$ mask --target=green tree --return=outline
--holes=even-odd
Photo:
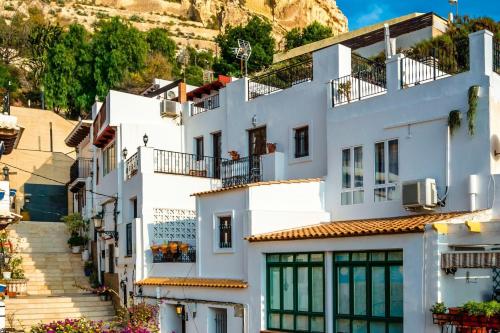
[[[168,30],[161,28],[153,28],[146,33],[146,40],[149,46],[150,52],[157,52],[161,54],[171,61],[174,61],[177,48],[174,40],[169,37]]]
[[[294,28],[288,32],[285,36],[285,49],[288,50],[297,47],[320,40],[327,38],[332,36],[332,29],[316,21],[315,21],[302,29],[298,28]]]
[[[0,18],[0,61],[9,64],[17,60],[21,57],[27,46],[28,36],[29,31],[21,13],[16,13],[11,19],[9,25],[4,17]]]
[[[223,74],[228,74],[238,76],[240,75],[240,60],[236,59],[232,49],[238,46],[238,39],[249,41],[252,47],[252,54],[248,64],[248,69],[249,73],[261,70],[272,63],[275,47],[275,40],[272,36],[272,27],[270,23],[255,16],[244,26],[241,25],[234,27],[229,26],[225,31],[216,38],[220,51],[220,57],[213,66],[215,72]]]
[[[18,70],[14,67],[10,65],[4,64],[0,62],[0,92],[4,92],[8,90],[13,91],[15,91],[19,89],[20,85],[18,78],[19,74],[18,75]],[[9,87],[9,83],[10,81],[10,85]]]
[[[93,52],[94,62],[94,78],[96,86],[96,95],[103,99],[107,95],[110,89],[115,88],[126,78],[127,74],[140,71],[144,68],[145,62],[148,52],[148,45],[142,33],[128,23],[123,22],[120,18],[113,18],[109,20],[100,21],[97,25],[95,34],[91,43],[91,48]]]

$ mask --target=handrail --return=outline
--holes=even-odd
[[[255,155],[242,158],[235,160],[227,160],[222,163],[221,171],[222,187],[228,187],[247,184],[261,181],[262,171],[262,167],[260,161],[260,156]]]
[[[154,157],[154,172],[181,175],[209,178],[220,178],[220,167],[224,160],[223,158],[219,158],[207,156],[200,156],[193,154],[170,151],[154,149],[153,155]]]
[[[139,167],[139,155],[136,151],[136,153],[132,155],[129,159],[126,160],[126,178],[127,180],[132,178],[133,176],[137,174]]]
[[[205,98],[191,105],[191,116],[197,115],[197,114],[211,110],[218,108],[219,108],[220,104],[219,103],[219,94],[217,94]]]
[[[72,183],[77,179],[81,179],[89,177],[92,169],[92,159],[90,158],[81,158],[81,157],[76,159],[70,168],[70,183]]]

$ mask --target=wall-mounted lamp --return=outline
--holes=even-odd
[[[25,204],[29,204],[31,200],[31,194],[29,193],[25,193],[24,198],[24,200]]]
[[[2,170],[3,172],[4,180],[7,181],[9,180],[9,168],[6,166],[4,166]]]
[[[255,127],[257,126],[257,116],[254,114],[252,118],[252,126]]]
[[[177,303],[175,307],[176,315],[180,317],[183,315],[184,307],[184,306],[179,303]]]
[[[143,139],[144,145],[146,148],[149,139],[147,134],[144,134]]]
[[[122,156],[124,160],[126,160],[128,153],[127,147],[126,149],[125,147],[122,151]]]

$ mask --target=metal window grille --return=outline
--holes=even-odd
[[[224,310],[218,310],[220,311],[216,311],[214,321],[215,319],[215,333],[227,333],[227,312]]]
[[[132,223],[128,223],[126,226],[126,252],[127,256],[131,256],[132,254]]]
[[[232,217],[229,216],[225,217],[220,217],[219,220],[219,247],[222,248],[231,248],[232,246],[232,236],[231,232],[232,232],[231,218]]]

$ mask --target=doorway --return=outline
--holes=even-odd
[[[214,178],[220,178],[221,170],[221,157],[222,147],[221,136],[221,132],[217,132],[212,134],[213,156],[214,157],[213,162]]]
[[[248,131],[249,145],[249,157],[262,155],[266,154],[266,126],[257,128]]]

